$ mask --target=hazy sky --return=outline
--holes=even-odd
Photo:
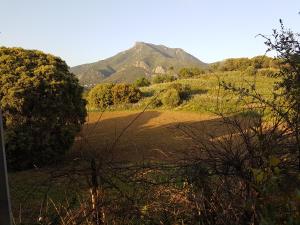
[[[135,41],[140,41],[158,44],[163,44],[169,47],[180,47],[205,62],[212,62],[231,57],[253,56],[264,53],[265,49],[262,38],[255,37],[258,33],[270,34],[273,28],[278,28],[278,19],[282,18],[286,26],[297,32],[300,32],[300,0],[0,0],[0,45],[9,46],[16,46],[31,49],[38,49],[61,57],[71,66],[95,61],[109,57],[133,46]]]

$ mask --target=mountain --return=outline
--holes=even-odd
[[[183,67],[205,67],[208,65],[179,48],[169,48],[165,46],[141,42],[136,42],[133,47],[118,54],[112,57],[93,63],[76,66],[70,69],[78,78],[81,84],[85,86],[92,86],[101,82],[132,82],[138,78],[143,77],[150,77],[156,74],[165,74],[171,70],[176,71]]]

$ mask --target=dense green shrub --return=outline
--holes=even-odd
[[[162,76],[160,75],[156,75],[154,76],[153,76],[151,81],[153,84],[162,83],[164,82],[164,80]]]
[[[254,69],[271,68],[278,69],[279,64],[279,60],[265,56],[255,56],[257,57],[249,58],[233,58],[227,59],[221,62],[215,63],[209,68],[213,70],[214,71],[243,71],[247,70],[248,67],[254,67]]]
[[[180,78],[187,78],[198,77],[200,75],[204,74],[205,72],[204,70],[196,67],[192,67],[194,68],[184,68],[180,69],[179,74],[178,74]]]
[[[146,102],[146,105],[148,105],[152,108],[157,108],[163,105],[163,104],[160,97],[156,96],[154,96],[150,97]]]
[[[248,66],[246,70],[244,71],[246,74],[247,75],[252,76],[256,75],[257,71],[257,68],[256,70],[254,66]]]
[[[88,99],[88,103],[90,107],[95,108],[103,109],[113,104],[112,89],[114,85],[112,84],[107,83],[105,84],[99,84],[97,85],[92,89],[89,91],[87,99]]]
[[[153,83],[155,84],[160,83],[171,82],[176,80],[177,78],[175,76],[169,75],[155,75],[154,77],[153,75],[152,82]]]
[[[191,86],[187,84],[175,83],[171,83],[173,84],[170,84],[168,88],[173,88],[177,90],[179,94],[181,100],[184,100],[188,99],[191,94]]]
[[[12,169],[24,169],[31,168],[35,166],[40,167],[46,164],[54,162],[62,157],[65,152],[71,147],[75,136],[84,122],[86,114],[85,105],[85,100],[82,99],[83,88],[79,84],[77,78],[70,72],[68,67],[64,61],[57,57],[34,50],[26,50],[19,48],[10,48],[0,47],[0,106],[3,112],[7,155],[8,159],[8,166]]]
[[[135,85],[123,84],[124,83],[118,84],[111,84],[107,83],[109,84],[99,84],[96,86],[89,92],[88,97],[88,101],[89,105],[93,108],[100,109],[104,109],[112,105],[114,105],[126,103],[134,103],[138,102],[141,98],[142,94],[139,89],[134,86]]]
[[[137,87],[145,87],[150,85],[150,82],[147,78],[143,77],[144,78],[140,78],[136,80],[135,79],[134,86]]]
[[[172,88],[171,88],[167,90],[166,91],[162,96],[161,101],[162,102],[164,106],[173,107],[174,107],[178,106],[181,100],[180,97],[179,93],[176,89]]]
[[[113,103],[115,104],[128,103],[135,103],[139,101],[141,99],[142,95],[139,89],[133,86],[135,85],[123,84],[117,84],[113,86],[111,90],[112,94]]]

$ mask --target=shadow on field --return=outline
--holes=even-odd
[[[104,113],[102,119],[98,121],[100,114],[94,113],[90,115],[90,120],[84,127],[81,133],[83,138],[77,140],[74,146],[74,151],[94,151],[99,153],[108,154],[112,151],[116,160],[127,160],[131,161],[148,160],[171,160],[180,155],[190,155],[196,147],[195,140],[188,135],[184,134],[184,131],[199,139],[208,138],[210,134],[215,137],[226,135],[230,132],[224,124],[222,119],[214,117],[207,117],[201,118],[202,115],[179,112],[168,112],[146,111],[135,120],[139,113],[127,112],[110,112]],[[117,139],[124,130],[126,131]],[[131,122],[132,124],[128,127]]]
[[[148,161],[171,161],[175,159],[182,159],[187,157],[193,157],[197,152],[197,147],[195,141],[181,131],[186,131],[197,139],[203,139],[208,138],[207,134],[211,134],[215,137],[226,135],[230,132],[224,124],[222,119],[215,117],[202,115],[196,113],[147,111],[141,114],[137,112],[107,112],[102,115],[98,112],[89,113],[89,117],[80,134],[76,139],[73,149],[70,153],[69,158],[60,164],[49,168],[37,169],[10,174],[9,178],[11,187],[12,205],[15,217],[22,213],[23,221],[32,221],[32,218],[37,218],[36,212],[39,212],[42,200],[45,196],[51,196],[54,202],[59,202],[66,198],[66,193],[71,196],[79,190],[75,188],[86,188],[85,179],[78,179],[76,174],[83,170],[83,176],[89,169],[89,164],[84,164],[84,162],[76,161],[76,155],[87,156],[89,152],[93,152],[93,156],[101,156],[104,161],[109,160],[113,152],[115,162],[120,161],[127,161],[138,162],[143,160]],[[115,140],[122,132],[126,127],[128,127],[120,138],[111,152],[111,149],[114,144]],[[71,163],[68,160],[72,158]]]
[[[208,90],[206,89],[195,89],[191,91],[191,95],[198,95],[207,94],[208,92]]]

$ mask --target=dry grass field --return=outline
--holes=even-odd
[[[144,159],[149,160],[168,160],[180,155],[191,154],[195,146],[195,141],[190,137],[182,132],[182,129],[187,130],[195,135],[211,134],[218,136],[226,134],[226,129],[221,126],[220,120],[216,116],[200,113],[166,111],[148,111],[141,113],[137,111],[133,112],[124,111],[122,112],[104,112],[101,116],[101,112],[93,112],[89,113],[86,123],[80,135],[76,140],[73,151],[92,151],[108,155],[112,153],[116,160],[131,160],[135,161]]]
[[[64,174],[72,168],[74,161],[76,169],[83,169],[88,170],[85,164],[76,164],[76,155],[81,154],[88,157],[90,152],[97,158],[101,157],[104,161],[111,160],[117,163],[121,161],[137,163],[146,162],[164,162],[190,158],[194,158],[199,152],[197,145],[197,140],[207,140],[209,134],[218,137],[228,134],[229,130],[224,124],[222,120],[216,116],[200,113],[168,111],[146,111],[142,113],[139,111],[116,111],[112,112],[89,112],[87,120],[82,130],[76,139],[73,148],[62,163],[56,166],[40,169],[36,169],[20,172],[10,173],[9,178],[11,189],[12,205],[15,218],[20,221],[25,221],[34,218],[38,218],[41,205],[44,198],[48,196],[55,201],[59,202],[66,198],[66,193],[72,197],[72,192],[65,190],[72,190],[74,184],[69,181],[67,177],[60,177],[54,174]],[[187,132],[190,136],[183,132]]]

